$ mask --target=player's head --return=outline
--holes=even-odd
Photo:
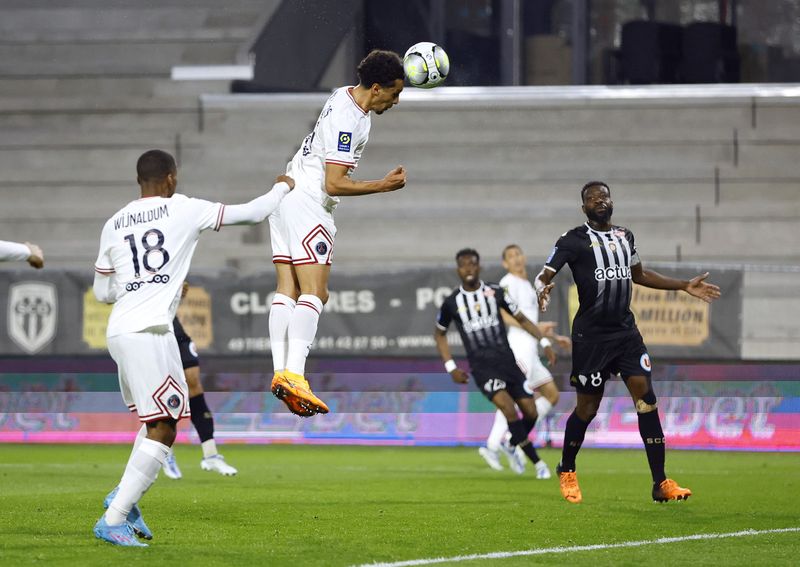
[[[137,173],[137,181],[142,189],[146,187],[159,193],[163,196],[170,197],[173,195],[177,186],[177,168],[176,163],[172,155],[162,150],[154,149],[143,153],[139,158],[136,165]]]
[[[613,202],[611,199],[610,187],[604,182],[600,181],[590,181],[583,186],[581,190],[582,210],[589,220],[603,224],[608,223],[613,213]]]
[[[525,271],[526,258],[520,246],[516,244],[509,244],[502,250],[502,264],[505,270],[511,273],[518,274]]]
[[[358,64],[357,71],[360,86],[369,91],[371,95],[368,110],[372,110],[377,114],[381,114],[399,102],[399,95],[403,89],[404,73],[402,61],[398,54],[390,51],[376,49],[372,51]]]
[[[475,249],[469,248],[465,248],[458,251],[455,257],[457,264],[457,271],[463,285],[471,286],[475,284],[479,281],[480,269],[480,258],[479,254]]]

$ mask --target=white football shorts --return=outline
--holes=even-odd
[[[332,214],[310,196],[295,188],[282,200],[279,209],[269,217],[273,263],[290,263],[294,265],[321,264],[331,265],[336,229]]]
[[[126,333],[108,338],[108,350],[118,367],[120,389],[124,402],[132,412],[136,412],[141,422],[150,422],[168,418],[177,420],[190,416],[188,388],[183,370],[178,343],[172,332],[146,332]]]
[[[536,388],[544,384],[553,380],[551,373],[542,363],[538,354],[538,341],[526,333],[510,333],[508,337],[509,343],[518,364],[526,376],[525,388],[531,392]]]

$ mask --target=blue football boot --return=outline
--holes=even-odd
[[[95,525],[93,531],[96,537],[104,540],[115,545],[135,547],[147,547],[148,545],[138,541],[131,525],[127,522],[117,526],[109,526],[106,521],[103,514]]]
[[[144,521],[138,504],[134,504],[129,513],[126,519],[137,536],[148,540],[152,539],[153,535],[151,531]],[[107,509],[119,490],[117,485],[106,497],[103,504],[105,509]]]

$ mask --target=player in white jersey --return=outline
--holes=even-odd
[[[546,337],[539,341],[524,330],[514,319],[503,314],[507,329],[507,338],[517,363],[526,375],[525,389],[531,393],[535,392],[539,394],[535,402],[540,420],[548,415],[554,405],[558,402],[559,392],[548,369],[542,363],[538,354],[538,347],[540,343],[543,349],[552,348],[551,341]],[[522,250],[518,245],[512,244],[505,247],[502,253],[502,264],[508,273],[499,281],[500,285],[517,304],[525,316],[547,332],[552,333],[553,325],[539,322],[539,312],[536,293],[527,276],[526,259]],[[498,458],[508,433],[507,420],[498,410],[485,447],[479,447],[479,453],[494,470],[503,470]],[[536,465],[537,479],[547,479],[552,476],[545,462],[541,459]],[[513,471],[520,473],[525,470],[517,465],[521,459],[508,459]],[[570,340],[566,337],[556,336],[559,345],[568,347]]]
[[[26,261],[34,268],[39,269],[43,267],[44,263],[44,258],[42,250],[38,245],[27,242],[23,243],[4,241],[0,241],[0,261]]]
[[[328,298],[328,283],[336,233],[333,212],[341,197],[366,195],[397,190],[405,185],[406,175],[403,166],[397,166],[381,180],[359,181],[351,179],[369,137],[372,112],[381,114],[399,102],[399,96],[403,88],[404,71],[400,57],[395,52],[374,50],[358,66],[359,85],[337,88],[324,105],[313,131],[308,135],[287,167],[287,174],[296,180],[297,188],[282,202],[277,214],[270,217],[271,241],[278,282],[269,317],[269,326],[274,372],[271,388],[275,396],[283,400],[293,413],[306,417],[330,411],[324,402],[314,395],[304,376],[308,351],[316,335],[319,317]]]
[[[99,301],[114,304],[107,327],[108,348],[118,367],[120,387],[124,401],[143,423],[119,485],[105,498],[106,511],[94,527],[96,537],[122,546],[143,546],[134,535],[150,539],[152,534],[143,521],[137,502],[155,480],[175,439],[177,420],[189,416],[188,391],[172,323],[200,233],[208,229],[218,230],[223,225],[260,223],[272,213],[294,184],[289,176],[279,176],[271,191],[245,204],[230,206],[176,194],[177,170],[173,156],[161,150],[151,150],[141,155],[137,163],[137,177],[142,197],[122,208],[107,221],[102,231],[100,249],[95,265],[94,293]]]

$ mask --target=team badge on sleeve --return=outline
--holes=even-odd
[[[338,151],[343,152],[351,152],[352,133],[340,131],[338,138]]]
[[[545,264],[549,264],[552,260],[556,253],[558,249],[557,247],[554,247],[551,252],[549,256],[547,258],[545,262]]]

